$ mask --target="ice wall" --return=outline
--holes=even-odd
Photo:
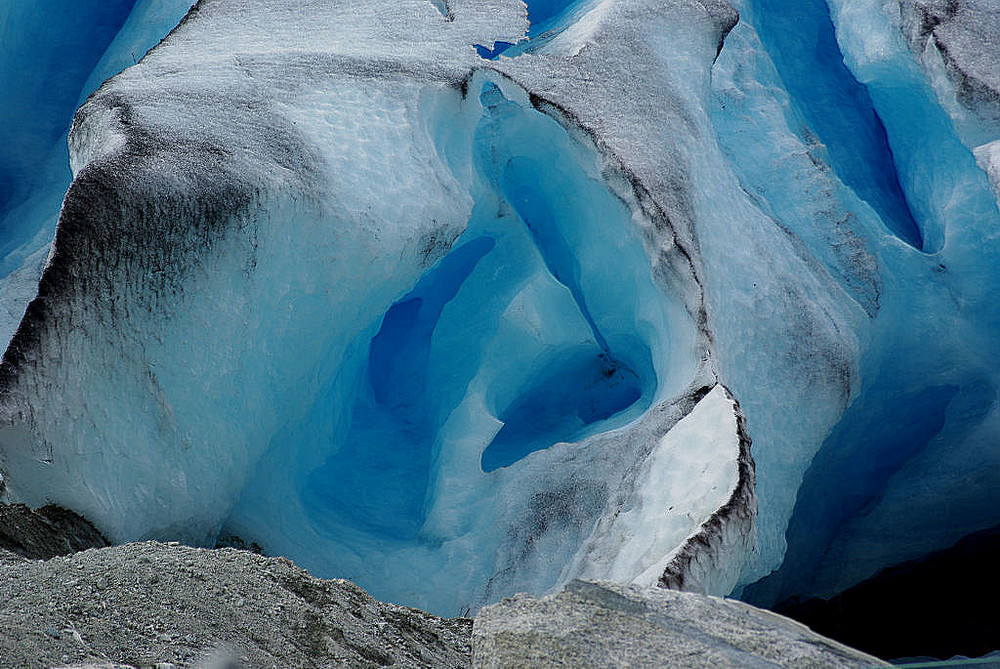
[[[473,46],[519,40],[528,29],[523,4],[449,3],[445,8],[416,0],[362,6],[278,4],[248,16],[243,3],[201,2],[161,45],[90,98],[77,114],[69,144],[75,177],[64,202],[50,264],[3,365],[2,466],[9,496],[36,504],[47,499],[79,510],[117,541],[155,536],[203,544],[236,534],[324,575],[349,577],[387,598],[454,615],[518,590],[545,591],[583,571],[654,581],[670,568],[692,588],[721,593],[731,588],[753,540],[754,498],[749,443],[736,401],[716,382],[692,242],[618,157],[568,113],[481,59]],[[659,483],[678,462],[687,465],[669,475],[705,484],[704,494],[665,507]],[[659,538],[625,563],[611,564],[622,545],[649,526]],[[717,45],[723,26],[706,15],[693,40]],[[706,442],[666,438],[689,415]],[[643,514],[607,523],[648,498]],[[692,457],[707,444],[718,458]]]
[[[384,598],[455,614],[516,590],[543,591],[580,574],[724,593],[735,587],[760,604],[837,592],[885,567],[948,546],[966,534],[998,524],[996,246],[998,224],[994,69],[975,55],[993,33],[975,28],[983,3],[743,0],[596,0],[544,3],[406,0],[355,5],[286,1],[253,8],[232,0],[199,3],[169,39],[86,101],[69,138],[74,178],[63,204],[50,263],[0,370],[0,461],[10,499],[67,504],[117,540],[155,537],[207,543],[236,534],[322,574],[352,578]],[[139,34],[126,23],[87,86],[129,61]],[[129,22],[162,15],[137,3]]]
[[[857,385],[843,414],[833,414],[832,429],[816,429],[823,442],[800,443],[796,451],[815,455],[794,467],[804,472],[787,529],[787,551],[780,571],[744,591],[750,600],[769,605],[792,596],[828,596],[877,572],[880,568],[947,547],[966,534],[990,526],[995,517],[998,464],[993,450],[996,376],[990,371],[995,348],[982,338],[997,322],[990,299],[980,290],[991,284],[989,264],[996,251],[990,230],[998,223],[997,205],[985,176],[932,88],[932,79],[905,42],[898,6],[873,3],[832,2],[812,8],[832,31],[854,86],[862,85],[885,132],[903,197],[924,237],[923,248],[909,248],[864,190],[856,188],[835,155],[832,139],[810,120],[817,95],[827,84],[781,65],[789,53],[763,56],[774,3],[743,3],[742,24],[730,36],[714,69],[715,127],[744,187],[779,224],[801,241],[852,299],[839,306],[863,310],[867,319],[845,321],[860,344],[850,373]],[[766,424],[753,427],[759,472],[773,471]],[[764,473],[759,476],[762,520],[775,500]],[[754,393],[733,381],[746,406]],[[762,559],[780,540],[762,539]],[[787,448],[776,451],[791,476]]]

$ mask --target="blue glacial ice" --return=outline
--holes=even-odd
[[[354,5],[287,0],[249,9],[237,0],[200,1],[174,30],[187,5],[141,2],[80,4],[40,40],[4,43],[0,73],[34,73],[3,112],[16,127],[2,156],[5,340],[11,339],[0,368],[0,463],[7,500],[64,505],[85,515],[113,540],[175,539],[203,545],[236,535],[324,576],[350,578],[385,599],[455,615],[517,591],[545,592],[576,576],[739,594],[759,604],[839,592],[885,567],[947,547],[965,535],[1000,524],[997,273],[1000,130],[991,95],[995,71],[976,58],[978,0],[929,22],[930,0],[686,0],[578,1],[378,0]],[[70,68],[54,46],[82,22],[96,26]],[[37,9],[5,15],[5,29],[38,20]],[[37,84],[56,70],[60,86]]]
[[[0,339],[6,347],[19,323],[28,302],[34,297],[55,229],[60,204],[71,181],[67,136],[75,109],[107,79],[136,62],[178,23],[192,4],[189,0],[155,2],[144,0],[80,1],[67,8],[63,3],[35,0],[3,3],[0,54],[0,84],[6,95],[0,110],[0,320]]]

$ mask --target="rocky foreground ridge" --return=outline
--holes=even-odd
[[[98,542],[72,514],[30,512],[26,507],[3,507],[0,520],[0,667],[153,667],[161,669],[176,667],[613,667],[754,667],[758,666],[845,667],[882,665],[882,661],[820,636],[796,622],[737,601],[661,589],[644,590],[614,583],[574,581],[558,594],[540,598],[522,595],[485,608],[474,618],[444,619],[410,608],[379,602],[347,580],[318,580],[289,561],[230,548],[212,550],[152,542],[89,549],[43,560],[28,559],[64,545],[71,551],[87,541]]]

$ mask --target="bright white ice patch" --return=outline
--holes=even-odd
[[[582,573],[583,578],[598,578],[654,586],[667,566],[688,540],[732,497],[739,480],[738,462],[740,446],[735,403],[720,386],[716,386],[697,404],[693,410],[660,439],[642,467],[629,506],[602,530],[604,549],[594,548]],[[729,587],[721,586],[718,591],[724,592],[733,586],[730,582]]]
[[[999,205],[1000,203],[1000,139],[977,147],[974,152],[978,165],[985,171],[996,194]]]

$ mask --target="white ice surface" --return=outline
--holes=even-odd
[[[735,404],[720,386],[716,386],[672,429],[659,439],[644,463],[624,510],[597,530],[598,535],[588,543],[585,563],[579,575],[584,578],[605,579],[651,587],[655,585],[667,566],[684,545],[734,494],[739,478],[738,461],[740,448]],[[728,592],[735,584],[738,568],[731,571],[732,583],[716,585],[715,592]],[[734,555],[734,563],[743,556]]]
[[[1000,206],[1000,138],[998,140],[976,147],[974,151],[978,165],[984,170],[988,176],[998,200],[998,206]]]

